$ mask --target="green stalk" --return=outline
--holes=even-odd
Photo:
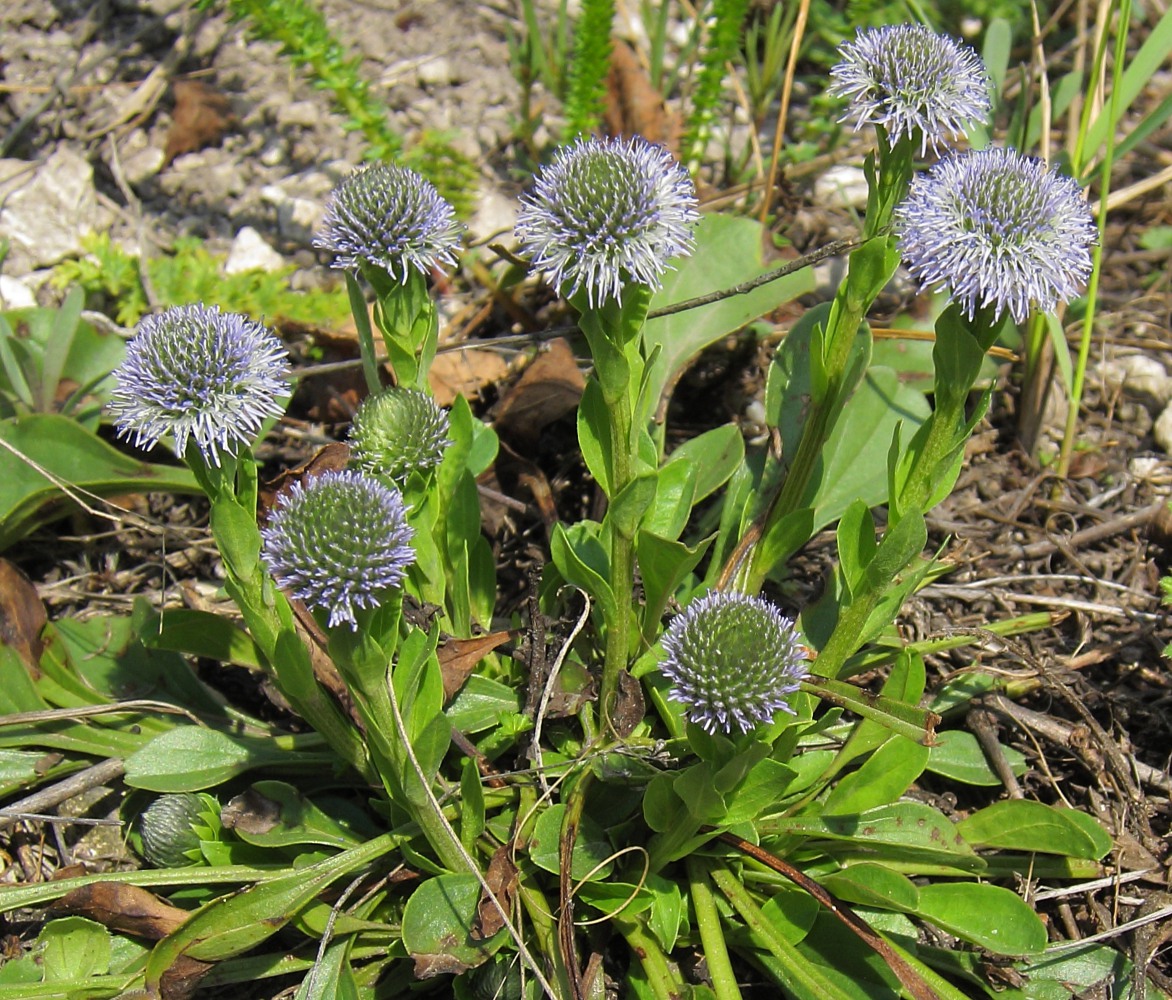
[[[682,983],[681,977],[662,950],[656,938],[636,918],[616,913],[611,919],[614,926],[624,937],[641,967],[647,983],[657,1000],[680,1000]]]
[[[1103,247],[1106,237],[1107,209],[1115,147],[1115,129],[1110,127],[1107,131],[1107,146],[1101,167],[1100,180],[1098,224],[1098,240],[1092,251],[1092,271],[1088,282],[1087,303],[1070,394],[1070,402],[1056,472],[1058,477],[1064,479],[1068,475],[1076,432],[1094,324]],[[1122,0],[1118,16],[1110,106],[1111,122],[1118,121],[1120,114],[1119,104],[1123,71],[1126,64],[1126,50],[1130,20],[1131,0]],[[1085,133],[1085,126],[1080,132],[1080,154],[1082,137]]]
[[[687,863],[690,895],[702,944],[703,951],[717,1000],[741,1000],[742,996],[734,974],[714,897],[709,885],[708,869],[697,857],[691,856]]]

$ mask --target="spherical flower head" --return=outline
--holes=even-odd
[[[1092,268],[1091,249],[1097,235],[1093,217],[1075,181],[1046,167],[1042,161],[1022,155],[1011,149],[990,148],[949,157],[913,179],[907,198],[896,209],[894,219],[904,263],[923,287],[943,286],[971,320],[978,308],[991,308],[996,317],[1008,311],[1018,323],[1025,321],[1032,306],[1046,312],[1075,297],[1085,284]]]
[[[445,448],[451,443],[447,436],[449,421],[447,413],[426,393],[410,388],[392,387],[366,398],[356,413],[351,431],[351,456],[357,466],[371,474],[385,476],[397,482],[405,481],[412,470],[424,471],[438,465],[442,460]]]
[[[408,523],[401,493],[358,471],[330,471],[307,481],[296,483],[279,501],[262,533],[264,561],[277,583],[311,608],[327,613],[330,627],[346,621],[356,630],[356,609],[379,606],[387,591],[398,586],[416,555],[409,544],[414,532]]]
[[[893,141],[920,133],[922,156],[929,145],[935,150],[943,143],[963,137],[968,124],[987,121],[991,110],[988,73],[978,55],[970,47],[950,37],[938,35],[922,25],[906,24],[858,31],[855,39],[840,46],[841,61],[831,68],[829,94],[850,100],[850,108],[841,120],[854,119],[856,131],[868,124],[884,127]]]
[[[453,266],[461,230],[451,205],[441,197],[433,185],[414,171],[395,165],[378,163],[358,170],[346,177],[334,190],[328,200],[322,226],[311,243],[334,254],[333,268],[356,269],[364,262],[384,269],[400,283],[405,283],[411,270],[426,274],[438,264]]]
[[[523,197],[515,232],[534,268],[546,271],[555,285],[571,296],[585,286],[591,309],[610,299],[620,299],[623,286],[628,280],[657,289],[672,257],[693,251],[692,226],[698,218],[695,188],[689,176],[665,148],[637,136],[626,139],[582,138],[557,152],[552,163],[540,172],[530,193]]]
[[[793,622],[763,599],[736,593],[713,592],[693,602],[671,622],[661,642],[667,656],[660,669],[672,685],[672,697],[686,705],[688,718],[710,733],[748,732],[758,724],[770,722],[778,710],[794,713],[788,700],[806,674],[806,655]]]
[[[266,419],[283,413],[279,397],[288,393],[286,352],[280,341],[263,326],[242,315],[220,312],[218,308],[197,305],[172,308],[142,320],[127,347],[126,357],[114,372],[116,383],[109,406],[120,437],[133,436],[136,447],[152,448],[165,434],[172,433],[178,453],[183,455],[191,438],[207,461],[219,467],[221,452],[232,456],[240,445],[250,445]]]

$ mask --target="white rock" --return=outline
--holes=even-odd
[[[468,223],[469,238],[474,242],[480,242],[492,238],[508,240],[514,226],[518,210],[518,202],[494,187],[481,191],[474,214]]]
[[[417,83],[422,87],[430,88],[448,86],[456,81],[453,66],[450,60],[444,56],[436,56],[426,59],[420,63],[416,71]]]
[[[268,272],[280,270],[286,263],[283,257],[267,243],[257,230],[247,226],[240,229],[233,242],[223,269],[227,275],[253,270],[262,270]]]
[[[853,209],[865,208],[867,203],[868,188],[864,172],[861,168],[845,164],[832,167],[817,179],[814,186],[815,199],[826,206]]]
[[[34,293],[25,283],[14,277],[4,274],[0,274],[0,309],[19,309],[36,307],[37,303]]]
[[[1165,408],[1172,400],[1172,381],[1163,364],[1154,358],[1143,354],[1133,354],[1110,359],[1099,366],[1099,371],[1108,391],[1114,393],[1121,391],[1128,397],[1140,401],[1154,411]]]
[[[1172,455],[1172,403],[1164,408],[1160,415],[1156,420],[1152,430],[1154,439],[1158,447],[1167,455]]]
[[[312,127],[321,122],[321,113],[317,104],[311,101],[299,101],[278,105],[276,112],[276,119],[279,124],[287,126]]]
[[[30,173],[24,173],[30,165],[20,160],[18,171],[6,168],[0,174],[10,178],[10,182],[0,187],[0,237],[10,240],[17,260],[23,257],[23,271],[52,264],[81,252],[81,238],[96,227],[98,211],[92,166],[87,159],[68,147],[63,146]]]
[[[306,244],[320,225],[324,214],[324,207],[321,202],[302,198],[292,197],[285,200],[278,207],[278,227],[282,236],[290,240]]]

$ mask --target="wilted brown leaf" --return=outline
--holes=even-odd
[[[501,631],[466,639],[448,639],[438,646],[437,652],[442,674],[445,702],[451,699],[459,690],[480,661],[490,652],[514,637],[510,631]]]
[[[481,390],[502,380],[508,374],[508,365],[497,352],[477,349],[467,349],[458,351],[448,351],[437,355],[429,373],[429,383],[438,404],[445,407],[450,406],[458,394],[474,399]]]
[[[237,124],[231,112],[229,100],[206,82],[193,80],[176,80],[172,85],[175,102],[172,125],[164,151],[164,169],[178,156],[220,143],[224,133]]]
[[[507,391],[496,409],[494,424],[498,434],[510,440],[515,448],[526,449],[532,447],[543,429],[576,409],[585,386],[585,382],[568,342],[562,338],[556,338],[526,369],[519,380]]]
[[[188,911],[172,906],[142,887],[107,881],[98,881],[69,892],[50,905],[55,912],[85,916],[113,930],[150,940],[159,940],[176,930],[190,915]]]
[[[34,676],[39,676],[38,664],[43,652],[43,644],[40,637],[47,620],[47,614],[34,586],[28,578],[18,567],[6,560],[0,558],[0,642],[16,651]]]
[[[221,822],[226,829],[238,830],[246,834],[261,835],[269,832],[281,822],[281,807],[279,803],[265,796],[252,787],[229,800],[221,810]]]
[[[348,463],[350,454],[348,445],[340,442],[333,442],[323,447],[307,462],[297,467],[284,471],[272,480],[262,485],[259,491],[259,515],[262,521],[267,518],[268,512],[281,496],[289,491],[295,483],[314,478],[328,471],[340,471],[345,469]]]
[[[661,94],[652,85],[633,48],[625,42],[616,39],[612,51],[611,64],[608,76],[604,125],[607,132],[613,136],[641,135],[650,141],[663,144],[674,152],[678,152],[679,134],[678,121],[668,112]]]
[[[511,859],[510,845],[504,843],[495,850],[484,878],[491,891],[491,897],[483,891],[478,907],[476,920],[470,931],[470,937],[476,941],[489,939],[505,925],[500,911],[510,912],[517,887],[519,870]],[[494,896],[500,908],[491,901]]]

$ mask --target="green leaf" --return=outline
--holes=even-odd
[[[929,758],[929,748],[906,737],[895,736],[880,747],[858,770],[844,777],[836,786],[825,801],[823,810],[826,815],[861,812],[870,808],[896,802],[921,775]]]
[[[640,530],[636,538],[636,551],[645,594],[645,607],[643,612],[644,632],[650,642],[660,627],[660,621],[668,601],[687,577],[702,559],[712,540],[711,536],[691,547],[681,542],[660,537],[645,530]]]
[[[258,567],[262,541],[255,513],[245,509],[235,497],[228,495],[214,498],[210,518],[211,526],[217,546],[230,572],[240,581],[249,581]]]
[[[840,899],[857,905],[903,912],[915,912],[918,905],[919,895],[917,887],[909,878],[880,864],[865,862],[848,866],[819,880],[821,885]]]
[[[607,860],[614,854],[614,849],[601,826],[588,815],[583,814],[573,848],[570,874],[575,881],[588,877],[593,880],[605,880],[614,866]],[[535,825],[530,843],[530,860],[541,869],[555,874],[561,871],[560,836],[566,806],[555,804],[542,812]]]
[[[973,734],[962,730],[950,730],[938,734],[936,744],[930,748],[927,770],[966,784],[990,787],[1001,785],[1001,780],[991,768],[981,747]],[[1011,747],[1002,746],[1001,750],[1015,775],[1023,775],[1030,767],[1023,754]]]
[[[598,525],[580,521],[567,528],[560,522],[554,526],[550,540],[551,556],[556,567],[567,582],[584,590],[600,605],[604,620],[613,621],[615,612],[615,596],[607,580],[609,559],[597,535]]]
[[[699,463],[693,461],[667,462],[655,478],[655,495],[640,524],[640,529],[670,539],[678,539],[686,526],[694,503],[697,477],[697,467],[704,464],[702,459]]]
[[[814,290],[813,269],[805,268],[744,294],[727,297],[705,306],[648,321],[643,330],[644,355],[649,357],[657,347],[661,351],[648,372],[646,397],[651,408],[663,408],[665,394],[695,354],[784,303]],[[704,294],[732,287],[773,269],[764,261],[763,248],[768,244],[769,234],[757,221],[743,217],[705,213],[695,230],[696,248],[694,255],[676,262],[676,270],[666,273],[662,286],[652,300],[652,311]]]
[[[606,524],[623,538],[632,539],[641,519],[655,498],[657,473],[646,472],[636,476],[613,498],[606,515]]]
[[[964,940],[998,954],[1020,955],[1041,953],[1048,942],[1045,926],[1031,907],[1012,891],[998,886],[968,882],[935,882],[920,887],[916,914]]]
[[[662,468],[661,475],[678,462],[694,471],[695,484],[691,502],[693,506],[713,493],[727,482],[744,460],[744,438],[740,428],[733,424],[723,424],[688,440],[673,451]]]
[[[946,854],[960,858],[976,856],[973,848],[941,812],[921,803],[900,802],[853,814],[829,816],[780,818],[770,822],[770,828],[777,831],[867,845],[874,849],[887,845]]]
[[[141,626],[142,641],[147,648],[172,651],[256,670],[261,669],[263,661],[260,651],[248,633],[224,616],[194,609],[178,608],[153,613]]]
[[[519,711],[521,705],[515,688],[473,673],[449,705],[445,713],[452,727],[467,735],[475,734],[495,726],[503,715],[513,715]]]
[[[41,955],[45,981],[62,983],[82,981],[93,976],[106,974],[109,970],[111,951],[111,939],[107,928],[95,922],[75,915],[50,921],[37,937],[42,949]]]
[[[882,695],[875,697],[846,682],[818,678],[803,682],[802,689],[834,704],[839,705],[897,734],[921,743],[927,738],[930,721],[930,713],[911,704]]]
[[[274,848],[301,845],[317,845],[343,849],[359,846],[366,840],[370,830],[357,831],[329,815],[291,785],[280,781],[266,780],[253,783],[248,801],[249,806],[259,806],[258,813],[264,820],[263,827],[254,823],[234,825],[233,830],[242,841],[259,847]]]
[[[402,940],[407,950],[416,960],[416,967],[434,968],[433,975],[441,971],[458,972],[479,965],[489,958],[503,940],[506,933],[503,929],[487,941],[477,941],[471,935],[477,920],[477,912],[482,890],[479,880],[472,873],[449,873],[428,879],[419,886],[407,901],[402,918]]]
[[[591,378],[586,381],[582,397],[579,402],[577,420],[579,445],[587,468],[606,496],[612,496],[612,483],[613,461],[609,408],[604,398],[602,388],[596,379]]]
[[[157,736],[127,759],[125,781],[133,787],[162,792],[197,791],[212,787],[252,769],[265,766],[286,766],[298,760],[297,756],[268,740],[259,738],[233,737],[219,731],[192,725],[183,725]],[[305,754],[302,761],[308,764],[312,760]]]
[[[311,902],[335,881],[365,867],[397,847],[401,840],[389,833],[319,863],[292,870],[288,873],[254,885],[237,893],[218,897],[197,910],[175,931],[157,943],[149,956],[145,972],[146,989],[158,991],[160,978],[182,954],[204,961],[216,962],[248,951],[277,932],[301,909]]]
[[[957,831],[974,846],[1040,852],[1093,860],[1103,857],[1113,846],[1111,838],[1091,816],[1078,810],[1058,808],[1037,802],[1021,799],[998,802],[978,812],[957,824]]]
[[[201,492],[192,473],[183,468],[139,462],[119,452],[76,421],[58,414],[36,414],[0,420],[0,446],[5,474],[0,480],[0,551],[8,547],[38,527],[78,509],[62,488],[68,487],[102,496],[151,491],[196,494]]]

